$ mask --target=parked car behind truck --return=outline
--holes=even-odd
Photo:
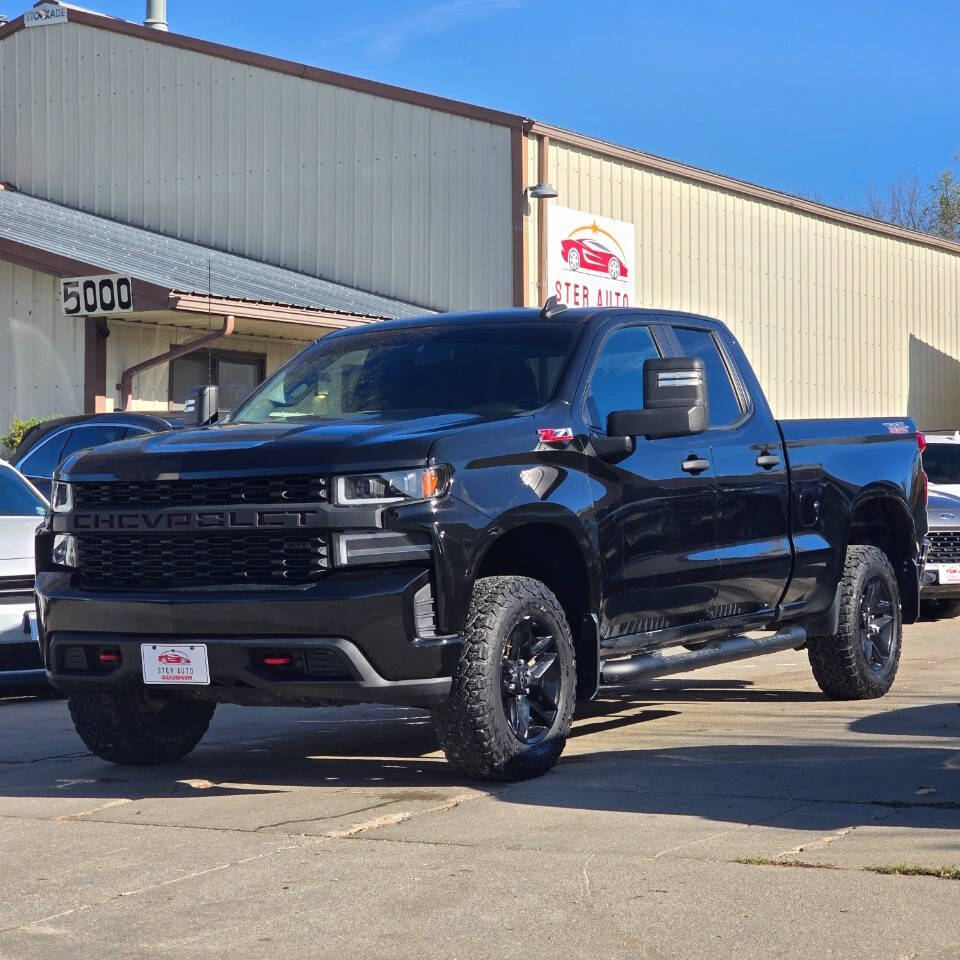
[[[0,690],[16,686],[47,686],[37,638],[34,597],[34,554],[35,532],[47,509],[47,503],[36,489],[10,465],[0,459]]]
[[[222,423],[113,444],[75,455],[60,467],[50,516],[37,540],[40,631],[49,677],[66,694],[78,733],[93,752],[118,763],[155,763],[184,755],[201,740],[217,703],[314,705],[366,701],[429,707],[447,759],[474,777],[518,780],[548,771],[562,752],[578,697],[644,679],[785,649],[806,647],[817,683],[830,698],[859,699],[884,695],[898,671],[903,623],[916,620],[925,515],[925,483],[914,425],[902,419],[775,420],[739,344],[723,324],[705,317],[648,310],[566,310],[549,303],[546,309],[440,316],[330,334],[292,359]]]

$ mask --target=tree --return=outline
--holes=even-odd
[[[932,184],[924,186],[917,177],[910,179],[902,177],[890,187],[886,195],[878,194],[872,186],[868,190],[864,212],[869,216],[911,229],[960,242],[960,182],[949,168],[942,172]]]

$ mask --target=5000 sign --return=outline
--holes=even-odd
[[[111,275],[71,278],[61,280],[61,292],[63,313],[68,316],[87,316],[130,312],[133,306],[132,280],[129,276]]]

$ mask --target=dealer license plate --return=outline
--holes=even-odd
[[[940,584],[949,584],[960,583],[960,565],[948,564],[930,565],[938,571],[938,579]]]
[[[210,684],[207,649],[205,644],[141,644],[143,679],[145,684],[206,685]]]

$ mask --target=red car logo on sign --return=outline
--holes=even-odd
[[[628,276],[628,269],[625,263],[603,244],[593,239],[578,239],[568,238],[561,241],[561,253],[569,269],[575,272],[581,269],[607,275],[610,279],[615,280]]]
[[[191,660],[186,655],[176,651],[165,651],[157,656],[158,663],[167,664],[190,664]]]

